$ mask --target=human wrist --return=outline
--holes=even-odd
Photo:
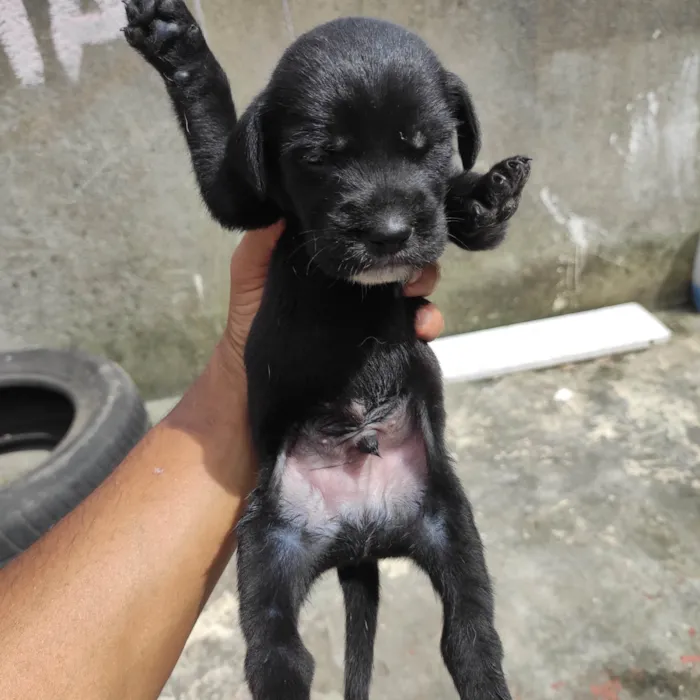
[[[165,419],[170,425],[175,424],[194,432],[207,432],[216,431],[230,427],[237,427],[247,419],[247,384],[245,374],[241,366],[230,358],[228,351],[218,343],[203,370],[189,387],[173,410]]]
[[[243,489],[252,486],[255,470],[255,462],[250,438],[247,405],[247,384],[242,364],[232,357],[225,343],[218,343],[203,371],[191,385],[169,415],[160,423],[164,429],[186,434],[199,445],[207,469],[220,480],[225,480],[227,488]]]

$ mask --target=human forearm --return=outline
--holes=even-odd
[[[202,606],[235,547],[231,533],[253,480],[245,414],[245,382],[232,380],[217,352],[204,373],[170,415],[150,432],[101,487],[32,548],[0,572],[0,696],[5,700],[81,698],[130,700],[155,698],[167,679]]]

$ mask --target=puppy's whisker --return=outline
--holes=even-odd
[[[304,232],[301,236],[301,240],[299,244],[291,251],[290,255],[293,256],[306,246],[309,241],[307,239],[307,234],[314,232],[314,230],[310,230]],[[321,236],[311,236],[311,241],[313,244],[315,251],[317,248],[317,243]],[[329,241],[328,244],[335,244],[335,241]],[[318,231],[323,231],[319,229]]]
[[[290,253],[290,257],[292,257],[305,247],[307,242],[305,238],[301,236],[301,240],[298,245],[294,247]]]
[[[329,246],[324,247],[316,250],[309,260],[306,269],[306,274],[308,275],[310,271],[311,266],[314,260],[322,253],[327,250],[328,250]]]

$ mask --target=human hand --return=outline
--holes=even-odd
[[[435,304],[428,302],[418,310],[415,321],[417,337],[427,342],[434,340],[441,334],[444,328],[444,318]],[[404,286],[404,295],[411,297],[427,297],[435,290],[440,278],[440,267],[436,264],[430,264],[421,270],[417,276]]]
[[[271,256],[278,239],[284,229],[284,222],[281,221],[265,229],[247,232],[234,252],[230,264],[231,285],[229,311],[226,329],[222,343],[230,362],[235,362],[242,371],[243,365],[243,351],[252,322],[260,303]],[[423,340],[431,341],[438,337],[443,330],[444,322],[442,315],[434,304],[428,302],[416,313],[416,335]],[[405,294],[412,297],[426,296],[432,293],[439,280],[439,266],[430,264],[404,287]]]

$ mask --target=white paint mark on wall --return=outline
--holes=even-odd
[[[659,101],[654,92],[649,92],[637,100],[637,104],[633,105],[630,127],[630,133],[627,146],[626,165],[629,170],[647,170],[652,173],[658,159],[659,141],[659,130],[657,122],[657,117],[659,109]],[[636,195],[642,194],[637,190]]]
[[[626,108],[630,116],[629,136],[624,148],[619,134],[610,134],[610,144],[625,160],[625,182],[627,190],[636,201],[643,202],[651,195],[667,194],[676,198],[695,195],[697,176],[696,168],[700,125],[700,107],[698,103],[700,84],[700,53],[684,58],[678,77],[673,83],[637,96]],[[669,172],[670,177],[660,177],[659,172]]]
[[[113,40],[120,36],[120,30],[125,21],[122,0],[94,0],[100,10],[85,13],[81,11],[80,0],[50,0],[51,31],[57,57],[71,80],[75,81],[79,78],[84,45],[95,45]]]
[[[577,290],[580,278],[588,256],[592,249],[598,245],[602,239],[607,236],[607,231],[590,218],[581,216],[573,212],[561,202],[559,198],[550,191],[549,187],[544,187],[540,192],[540,198],[544,206],[555,221],[566,229],[570,240],[574,246],[574,259],[569,261],[569,286]]]
[[[609,142],[610,144],[620,156],[625,157],[626,153],[620,145],[620,136],[616,133],[612,133],[609,138]]]
[[[95,0],[99,10],[88,12],[82,12],[80,0],[48,0],[51,25],[51,34],[57,58],[72,81],[77,81],[79,77],[84,46],[104,43],[118,38],[125,19],[123,6],[120,0]],[[28,87],[42,84],[44,80],[44,64],[33,28],[30,22],[23,0],[0,0],[0,45],[8,56],[11,67],[22,85]]]
[[[25,7],[22,0],[2,0],[2,5],[0,13],[0,44],[7,56],[12,69],[22,85],[26,87],[42,84],[44,80],[44,65],[37,41]]]
[[[684,59],[680,76],[671,89],[671,103],[674,107],[669,113],[669,118],[663,130],[663,138],[669,169],[673,178],[674,194],[680,198],[686,189],[695,191],[696,175],[696,161],[698,150],[698,134],[700,130],[700,107],[698,103],[700,83],[700,53]]]
[[[294,28],[292,16],[291,11],[289,4],[289,0],[282,0],[282,4],[283,14],[285,22],[286,27],[290,37],[293,41],[296,37],[296,33]]]
[[[204,285],[202,275],[199,273],[195,273],[193,276],[193,282],[196,294],[200,302],[203,303],[204,301]]]

